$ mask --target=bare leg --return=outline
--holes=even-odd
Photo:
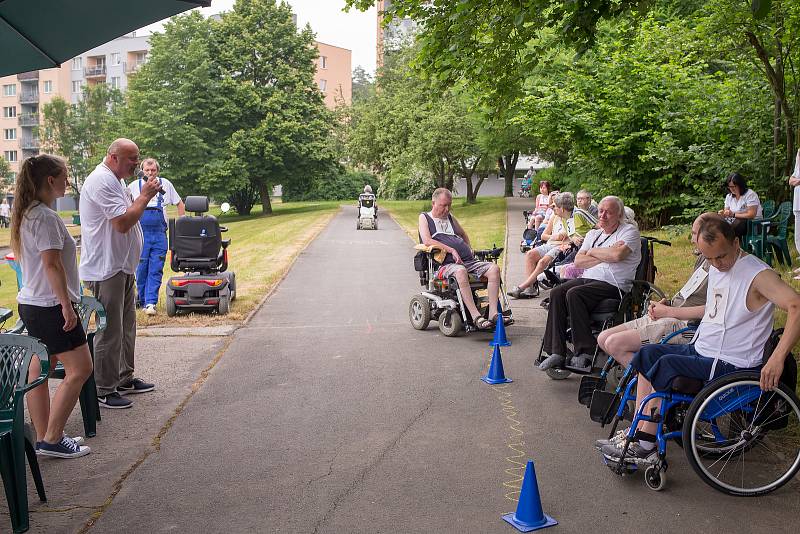
[[[58,387],[53,397],[47,429],[44,439],[49,443],[56,443],[61,439],[66,421],[74,407],[78,399],[82,387],[92,371],[92,362],[87,343],[75,349],[57,355],[58,359],[62,362],[65,368],[65,378]]]
[[[498,312],[498,305],[500,281],[500,276],[499,267],[494,263],[485,274],[488,280],[487,289],[487,294],[489,301],[489,318],[495,317]]]
[[[50,402],[48,384],[46,379],[43,383],[31,390],[25,395],[29,414],[36,431],[36,441],[43,441],[48,428],[48,423],[50,412]],[[41,371],[40,361],[38,357],[34,356],[31,361],[29,368],[28,381],[32,382],[38,377]],[[55,366],[55,361],[51,356],[51,364]]]
[[[603,345],[600,345],[604,352],[614,358],[617,362],[626,367],[631,363],[634,353],[640,349],[642,345],[638,331],[626,329],[623,324],[600,333],[603,338]]]
[[[535,271],[537,264],[541,258],[540,254],[534,249],[532,249],[525,254],[525,267],[526,279],[523,283],[519,285],[520,289],[524,289],[530,286],[535,278],[531,278],[531,273]]]
[[[473,320],[479,316],[479,312],[473,298],[466,269],[462,268],[455,271],[454,275],[461,291],[461,294],[464,304]]]
[[[640,373],[638,376],[637,387],[637,396],[636,403],[637,407],[640,406],[644,398],[655,391],[650,382]],[[658,428],[657,423],[648,421],[648,422],[641,421],[639,425],[638,430],[642,431],[655,436]],[[649,402],[646,408],[642,410],[644,414],[650,414],[654,408],[657,412],[660,407],[661,399],[654,399]]]
[[[518,286],[522,289],[524,289],[532,285],[537,279],[540,274],[546,270],[549,265],[553,262],[554,258],[550,256],[545,255],[544,257],[541,257],[535,267],[530,273],[526,279],[523,283]],[[526,272],[527,270],[527,261],[526,263]]]

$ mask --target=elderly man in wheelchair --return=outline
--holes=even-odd
[[[578,369],[590,369],[596,352],[596,341],[592,328],[592,313],[601,308],[604,302],[611,300],[618,304],[632,287],[641,256],[641,238],[637,227],[623,221],[624,205],[618,197],[609,196],[600,201],[598,228],[587,234],[575,258],[575,265],[586,269],[581,278],[571,280],[554,288],[550,294],[550,303],[541,351],[549,355],[539,363],[540,370],[568,367]],[[567,346],[569,328],[575,355],[569,355]]]
[[[459,288],[461,298],[474,327],[480,330],[492,330],[497,320],[503,314],[498,315],[498,300],[501,282],[499,269],[496,263],[489,261],[480,261],[473,252],[468,235],[450,211],[452,203],[452,194],[447,188],[437,188],[432,195],[432,208],[430,212],[420,214],[418,226],[421,244],[437,248],[447,253],[436,275],[439,279],[455,278]],[[484,316],[478,308],[473,297],[470,276],[477,279],[486,278],[488,317]],[[505,322],[510,322],[510,318],[504,318]]]
[[[639,377],[627,388],[625,403],[635,384],[637,410],[630,429],[596,443],[610,468],[620,474],[631,465],[648,465],[644,480],[652,489],[661,489],[666,468],[666,439],[679,437],[692,467],[705,482],[721,491],[739,495],[755,495],[774,490],[792,477],[800,467],[800,446],[795,438],[784,440],[781,434],[766,436],[769,431],[797,425],[800,421],[800,411],[793,384],[788,388],[780,382],[788,376],[796,385],[796,365],[789,351],[800,338],[800,296],[761,260],[742,251],[731,225],[716,215],[701,222],[696,246],[710,264],[706,305],[672,308],[670,316],[682,320],[701,319],[692,345],[646,344],[634,356],[630,365]],[[772,329],[775,305],[788,313],[784,335],[778,336]],[[752,470],[748,470],[744,457],[749,450],[758,451],[758,459],[747,458]],[[676,413],[681,413],[680,432],[675,427]]]

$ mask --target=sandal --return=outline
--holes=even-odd
[[[511,317],[503,316],[503,325],[505,326],[509,326],[512,322],[512,321]],[[497,322],[497,314],[489,320],[492,324],[494,326],[496,326]]]
[[[494,324],[489,320],[482,316],[473,319],[475,327],[479,330],[486,331],[494,329]]]

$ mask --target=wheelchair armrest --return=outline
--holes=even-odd
[[[219,231],[222,232],[227,232],[228,230],[228,228],[220,225],[219,227]]]

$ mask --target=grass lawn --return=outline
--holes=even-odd
[[[163,285],[158,307],[159,314],[151,317],[140,311],[137,318],[139,327],[169,324],[179,326],[206,326],[239,322],[248,315],[282,276],[298,253],[325,225],[338,210],[339,202],[317,202],[287,203],[273,202],[274,213],[270,216],[261,216],[260,209],[254,209],[252,216],[221,215],[218,209],[212,209],[212,213],[218,216],[221,223],[229,229],[225,237],[232,239],[229,251],[229,269],[237,274],[237,300],[233,303],[229,314],[225,316],[195,313],[168,318],[165,311]],[[7,265],[0,265],[0,306],[12,308],[16,312],[16,283],[13,271]],[[164,280],[173,274],[166,262]]]
[[[495,244],[500,247],[504,246],[505,237],[506,209],[505,199],[501,197],[491,197],[489,198],[479,198],[477,203],[470,205],[465,204],[463,200],[458,198],[453,200],[452,213],[461,224],[467,233],[474,249],[482,249],[491,248]],[[390,212],[397,221],[414,241],[418,242],[418,219],[420,212],[431,210],[431,200],[402,201],[390,201],[384,200],[379,202],[379,208]]]

